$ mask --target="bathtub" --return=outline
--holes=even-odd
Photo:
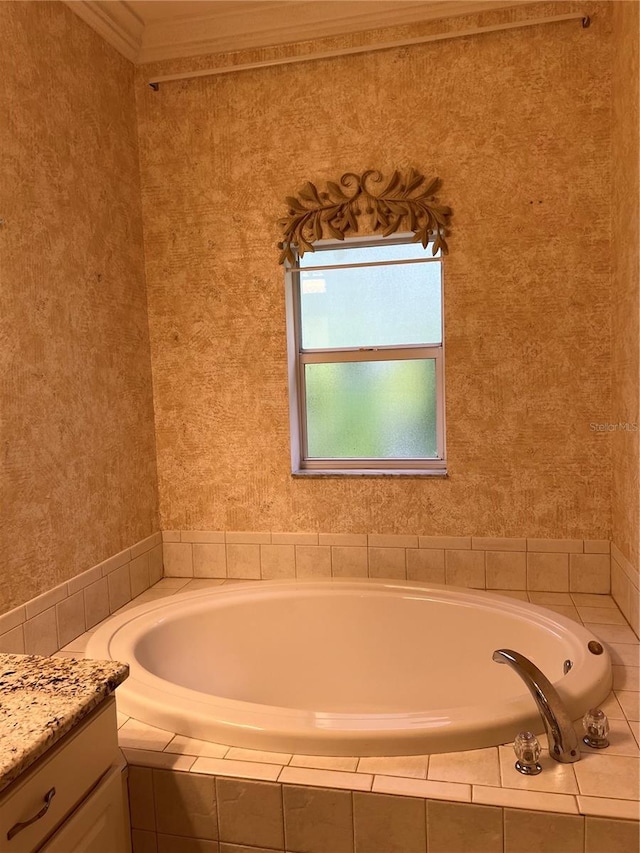
[[[546,609],[494,594],[436,584],[359,580],[271,581],[228,585],[164,598],[142,604],[108,620],[89,640],[87,657],[128,661],[131,677],[118,689],[118,710],[145,723],[191,737],[254,749],[322,755],[394,755],[435,753],[485,747],[510,742],[521,729],[544,730],[532,698],[517,673],[492,661],[493,650],[507,647],[528,656],[554,684],[574,721],[607,696],[611,687],[611,668],[608,653],[594,654],[587,648],[594,635],[570,620]],[[565,676],[562,666],[567,659],[574,665]]]

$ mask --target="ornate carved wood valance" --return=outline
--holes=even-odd
[[[295,252],[302,257],[306,251],[314,251],[313,242],[326,238],[343,240],[347,234],[358,232],[358,216],[369,214],[371,231],[382,231],[383,238],[404,229],[413,232],[416,239],[425,247],[433,239],[433,255],[439,250],[446,254],[448,249],[446,240],[451,212],[449,207],[439,204],[434,194],[440,186],[440,178],[435,178],[425,184],[426,178],[411,167],[405,176],[396,170],[386,184],[380,172],[371,169],[360,175],[349,172],[341,176],[339,183],[328,181],[325,191],[320,192],[313,183],[307,182],[295,197],[287,197],[288,215],[278,221],[283,231],[283,240],[277,245],[281,251],[279,262],[295,264]],[[383,184],[383,188],[377,192],[372,184]]]

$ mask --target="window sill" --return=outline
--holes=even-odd
[[[358,477],[425,477],[445,479],[449,477],[447,470],[441,469],[328,469],[301,469],[292,471],[292,477],[297,478]]]

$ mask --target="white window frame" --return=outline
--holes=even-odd
[[[440,267],[441,309],[441,343],[417,345],[315,349],[302,349],[299,273],[301,267],[285,264],[285,281],[291,444],[291,462],[293,475],[446,475],[444,391],[444,297],[442,283],[443,273],[442,256],[432,257],[425,248],[425,258],[414,261],[394,261],[372,262],[370,266],[395,265],[406,263],[438,263]],[[431,359],[435,361],[436,383],[436,420],[437,454],[436,458],[350,459],[345,458],[309,459],[306,452],[305,364],[321,363],[405,360],[410,359]],[[414,235],[410,233],[388,238],[359,237],[343,240],[322,240],[314,244],[316,250],[374,246],[384,244],[405,244],[414,241]],[[318,269],[340,269],[343,264]],[[314,266],[302,267],[302,271],[312,271]],[[345,263],[344,267],[366,265]]]

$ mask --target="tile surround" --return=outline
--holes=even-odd
[[[361,757],[358,762],[357,767],[358,772],[410,778],[426,779],[429,756],[425,755],[409,755],[405,756],[375,757]]]
[[[134,595],[142,594],[163,577],[162,536],[158,532],[150,536],[26,603],[0,616],[0,650],[10,653],[52,655],[123,606],[129,603]]]
[[[637,566],[633,566],[616,545],[611,543],[611,584],[612,594],[621,611],[637,635],[640,636],[640,580]]]
[[[137,748],[130,742],[125,754],[132,765],[185,775],[200,774],[214,778],[218,791],[231,783],[252,803],[251,817],[244,821],[226,819],[220,825],[220,848],[237,853],[366,853],[380,853],[378,822],[385,824],[385,850],[451,853],[457,843],[478,853],[520,853],[527,850],[545,850],[549,853],[605,853],[597,847],[603,837],[616,838],[618,853],[635,853],[638,847],[640,809],[636,782],[640,749],[632,734],[637,714],[637,690],[620,689],[603,704],[611,720],[612,747],[603,753],[584,748],[583,760],[575,765],[560,766],[543,754],[543,775],[525,779],[512,770],[513,756],[511,745],[443,755],[378,758],[296,756],[233,748],[176,736],[157,753]],[[613,629],[616,640],[610,647],[616,668],[626,671],[633,685],[640,667],[639,643],[626,625],[620,624],[620,613],[611,597],[589,593],[521,591],[521,596],[544,606],[574,609],[575,614],[604,620],[592,624],[593,631]],[[167,578],[160,582],[160,589],[171,595],[189,589],[191,582]],[[280,821],[285,845],[264,847],[264,840],[277,841]],[[143,831],[142,818],[134,818],[134,836]],[[192,760],[191,766],[176,767],[172,762]],[[146,748],[151,738],[142,736],[138,745]],[[162,833],[146,830],[159,840]],[[126,721],[120,731],[126,735]]]
[[[426,849],[426,813],[424,801],[411,797],[398,798],[383,794],[358,792],[353,794],[355,849],[360,853],[380,853],[380,843],[383,838],[386,848],[385,853],[423,853]]]
[[[504,589],[527,590],[526,553],[522,551],[516,552],[509,550],[487,550],[485,555],[486,565],[486,583],[487,589]]]
[[[419,803],[430,851],[438,852],[455,828],[456,837],[480,839],[478,850],[520,852],[512,843],[514,825],[532,823],[523,816],[547,813],[544,821],[572,817],[571,843],[579,853],[599,853],[596,846],[606,823],[624,843],[638,835],[637,775],[638,749],[638,676],[640,660],[637,641],[611,597],[569,580],[568,590],[522,590],[523,565],[540,565],[538,555],[566,558],[570,575],[571,559],[589,555],[604,588],[609,562],[602,541],[584,540],[582,553],[572,539],[554,547],[547,541],[486,539],[475,537],[418,537],[406,538],[311,534],[253,534],[210,532],[172,531],[154,535],[26,604],[0,616],[0,649],[52,654],[67,641],[63,654],[81,655],[87,636],[71,637],[82,628],[89,631],[118,606],[130,607],[133,592],[147,598],[180,593],[200,584],[240,582],[240,576],[263,577],[263,565],[277,572],[275,557],[287,553],[286,567],[293,576],[361,576],[381,572],[386,550],[393,554],[392,565],[421,580],[441,579],[446,567],[482,568],[487,584],[547,607],[570,609],[609,644],[617,676],[616,692],[606,704],[618,744],[606,755],[594,755],[569,769],[553,766],[533,782],[509,773],[510,747],[447,755],[359,759],[264,754],[186,738],[127,719],[120,719],[120,742],[133,771],[131,776],[134,853],[164,849],[218,850],[286,853],[328,853],[325,839],[336,837],[356,839],[353,853],[366,853],[370,833],[361,804],[354,819],[354,797],[379,797],[398,827],[408,803]],[[148,789],[161,800],[163,788],[154,794],[153,781],[157,773],[165,787],[188,785],[192,776],[208,791],[233,781],[260,801],[262,785],[270,786],[271,803],[284,802],[282,847],[257,845],[259,838],[277,840],[276,835],[252,834],[211,837],[211,813],[190,821],[178,814],[158,818],[154,799],[149,807]],[[636,575],[614,550],[611,569],[632,588],[617,597],[630,607]],[[250,547],[257,560],[229,573],[228,553],[231,546]],[[162,544],[180,546],[177,576],[171,576],[171,557],[162,579]],[[328,819],[321,827],[305,822],[293,805],[303,801]],[[409,842],[421,851],[422,830]],[[442,817],[456,809],[455,827]],[[212,556],[216,577],[210,577],[208,556]],[[336,825],[327,803],[335,801]],[[509,557],[514,558],[513,574],[509,573]],[[300,846],[289,846],[289,834]],[[413,805],[411,823],[419,812]],[[616,787],[601,780],[616,779]],[[353,835],[357,820],[361,831]]]
[[[221,839],[230,842],[274,849],[282,849],[284,845],[283,803],[281,786],[270,782],[260,782],[218,777],[215,781],[217,791],[219,830]]]
[[[218,840],[218,822],[215,780],[210,776],[152,769],[152,781],[155,817],[155,827],[158,832],[176,836],[195,838],[206,840]]]
[[[449,853],[472,849],[476,853],[518,853],[543,850],[547,853],[604,853],[603,839],[614,840],[617,853],[634,853],[638,848],[639,824],[628,809],[612,807],[598,797],[595,808],[602,814],[584,816],[561,801],[575,798],[542,793],[529,798],[522,792],[473,785],[474,802],[450,799],[454,786],[434,783],[395,779],[385,787],[385,776],[375,777],[373,790],[342,789],[306,782],[291,785],[283,776],[275,782],[146,767],[136,764],[134,757],[129,780],[134,844],[134,853],[144,853],[146,847],[136,847],[136,835],[147,833],[146,845],[163,836],[160,827],[178,830],[199,849],[215,836],[225,850],[246,853],[371,853],[408,853]],[[167,811],[167,791],[181,790],[183,802],[192,802],[197,809],[179,809],[173,797]],[[486,791],[505,794],[501,796],[487,796]],[[213,818],[217,809],[218,823],[214,830]]]
[[[353,832],[353,800],[351,792],[346,791],[287,785],[283,787],[284,826],[286,842],[289,849],[296,850],[304,850],[310,853],[323,853],[327,851],[334,853],[354,853]]]
[[[441,800],[465,803],[471,802],[472,785],[466,783],[414,780],[393,776],[375,775],[372,787],[373,792],[404,796],[415,796],[431,800]]]
[[[368,554],[366,546],[337,546],[331,546],[331,573],[333,577],[368,577]]]
[[[584,853],[584,817],[568,815],[546,814],[534,811],[510,809],[504,809],[504,844],[506,850],[516,850],[521,853]]]
[[[163,532],[165,576],[252,579],[335,577],[360,577],[405,579],[493,590],[529,590],[603,595],[610,593],[611,581],[609,544],[607,540],[566,540],[459,536],[437,536],[374,534],[274,533],[255,531],[183,531]]]
[[[427,832],[429,853],[452,853],[452,851],[473,851],[473,853],[503,853],[503,815],[501,809],[484,806],[431,801],[427,807]]]

